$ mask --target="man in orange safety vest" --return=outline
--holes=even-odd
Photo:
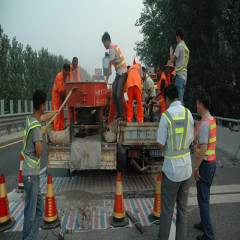
[[[65,97],[66,97],[65,88],[65,81],[70,71],[70,65],[68,64],[64,64],[63,69],[62,71],[58,73],[55,79],[52,91],[52,105],[53,111],[59,109],[64,101]],[[60,131],[64,129],[64,112],[63,108],[60,112],[60,113],[54,120],[54,131]]]

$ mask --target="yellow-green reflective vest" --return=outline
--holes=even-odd
[[[148,88],[147,87],[147,82],[149,78],[152,82],[153,83],[151,88],[150,91],[152,92],[154,89],[155,88],[154,83],[150,76],[146,74],[145,79],[145,81],[143,81],[143,88],[145,93],[148,94],[149,92]]]
[[[190,154],[189,147],[190,146],[186,146],[187,142],[188,133],[189,127],[190,114],[188,109],[184,107],[184,113],[183,117],[172,117],[167,110],[163,113],[169,123],[171,134],[171,147],[170,145],[168,149],[165,149],[164,153],[164,157],[169,158],[178,158],[186,156]],[[180,141],[179,141],[177,137],[179,135],[181,136]]]
[[[26,118],[26,124],[24,132],[23,142],[23,146],[24,146],[22,151],[21,152],[24,158],[24,159],[30,168],[37,169],[40,167],[40,159],[39,157],[37,161],[31,158],[27,155],[25,151],[27,143],[27,141],[29,134],[31,130],[37,127],[40,127],[41,129],[41,124],[37,120],[30,122],[31,115]]]
[[[186,71],[187,73],[187,67],[189,59],[189,52],[190,52],[186,45],[182,43],[179,44],[182,45],[184,49],[184,56],[183,65],[177,69],[175,67],[176,74],[181,73],[179,72]]]

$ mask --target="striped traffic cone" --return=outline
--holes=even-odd
[[[45,207],[45,214],[44,219],[41,225],[41,228],[44,229],[53,229],[59,226],[60,225],[59,220],[57,215],[57,211],[56,207],[54,194],[52,180],[52,176],[50,175],[48,175],[47,189]]]
[[[22,177],[23,162],[24,158],[22,154],[21,153],[20,164],[19,175],[18,190],[16,191],[21,192],[25,191],[24,190],[24,187]]]
[[[6,188],[4,175],[2,174],[0,177],[0,232],[2,232],[10,228],[14,225],[15,221],[10,215],[9,206],[8,201]]]
[[[161,186],[162,178],[162,174],[159,173],[157,177],[156,191],[155,195],[154,206],[153,213],[149,215],[149,218],[152,223],[159,224],[160,214],[162,209],[161,198]]]
[[[121,177],[121,173],[118,173],[117,181],[116,186],[116,190],[114,207],[113,214],[114,215],[110,216],[109,221],[110,225],[114,226],[115,227],[122,227],[126,226],[129,222],[128,218],[125,215],[124,204],[123,199],[122,182]]]

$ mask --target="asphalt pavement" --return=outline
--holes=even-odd
[[[221,240],[235,240],[240,239],[240,230],[239,226],[240,220],[240,201],[239,197],[240,193],[240,162],[234,162],[227,156],[223,154],[218,150],[217,153],[217,168],[216,175],[213,181],[210,207],[213,227],[215,234],[215,238]],[[0,134],[0,173],[5,175],[6,185],[8,195],[17,187],[18,181],[20,156],[20,152],[22,148],[22,144],[21,140],[23,135],[23,131],[13,132],[10,136],[6,134]],[[132,239],[157,239],[158,230],[159,226],[145,226],[146,232],[142,234],[138,231],[136,227],[128,227],[116,229],[105,229],[97,230],[93,229],[82,231],[77,231],[64,234],[64,239],[82,239],[86,240],[93,239],[125,239],[123,240]],[[200,221],[199,210],[196,201],[196,194],[194,189],[195,185],[195,182],[192,176],[192,190],[189,195],[189,202],[191,202],[188,208],[188,219],[187,240],[196,239],[196,236],[202,233],[192,227],[194,224]],[[54,169],[48,170],[46,168],[47,152],[47,146],[44,142],[44,150],[41,162],[41,166],[42,174],[51,173],[56,177],[71,177],[71,173],[67,170]],[[58,239],[59,228],[58,230],[39,231],[38,239]],[[17,231],[9,232],[0,233],[0,240],[17,239],[21,239],[21,232]],[[87,171],[83,172],[74,172],[74,175],[81,176],[85,175],[91,177],[92,175],[91,171]],[[106,174],[106,172],[96,172],[100,176]],[[193,163],[195,160],[194,156],[192,156]],[[109,174],[115,175],[114,171]]]

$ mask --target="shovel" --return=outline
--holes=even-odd
[[[59,113],[60,112],[68,100],[72,93],[76,91],[76,90],[79,88],[75,87],[71,89],[68,94],[66,98],[63,103],[59,109]],[[57,112],[52,118],[52,119],[46,124],[45,131],[49,126],[54,120],[58,114]]]

